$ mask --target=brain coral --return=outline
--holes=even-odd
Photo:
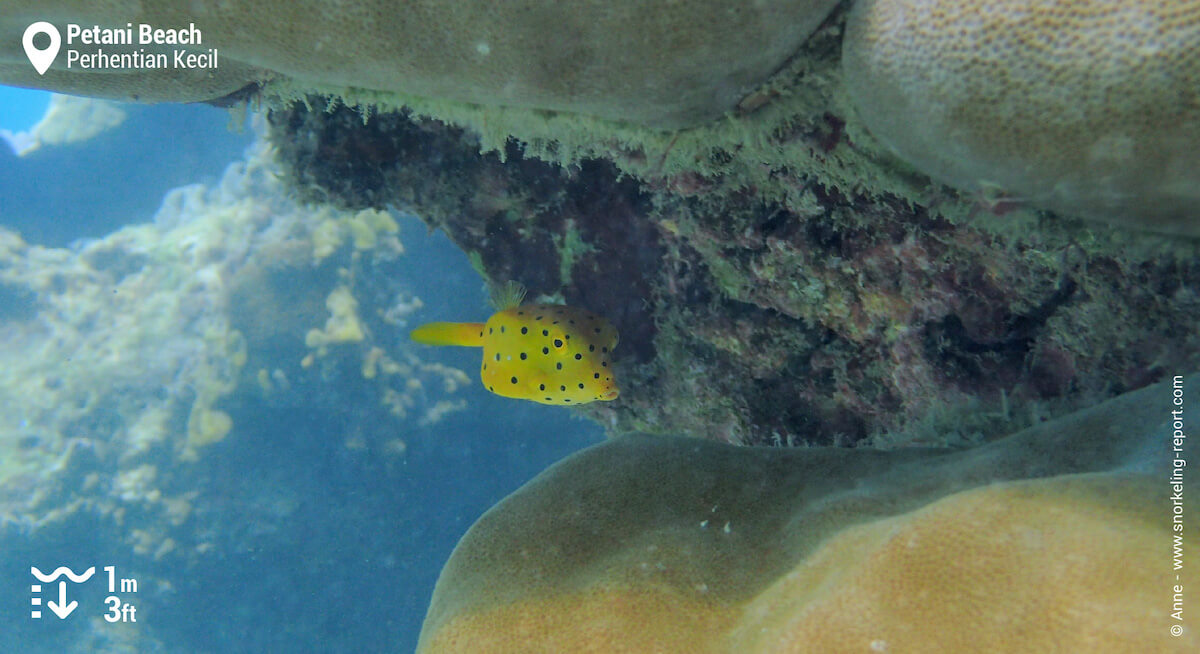
[[[846,83],[858,111],[870,131],[904,159],[936,179],[968,191],[993,192],[997,187],[1010,195],[1059,212],[1163,231],[1200,233],[1200,39],[1200,1],[1027,0],[861,0],[848,19],[843,58]]]
[[[624,437],[593,447],[553,467],[484,515],[459,544],[439,579],[421,637],[421,652],[754,652],[1163,651],[1200,646],[1194,630],[1172,639],[1167,611],[1171,597],[1165,493],[1170,389],[1158,385],[968,451],[740,448],[683,437]],[[1188,587],[1200,581],[1191,569],[1181,578]]]
[[[714,118],[731,107],[784,64],[835,5],[837,0],[779,0],[751,3],[728,0],[690,0],[668,3],[646,3],[639,0],[518,1],[451,0],[336,2],[321,0],[259,2],[244,0],[181,3],[156,0],[139,2],[57,0],[40,4],[36,12],[16,9],[14,1],[2,0],[0,8],[0,60],[0,81],[93,95],[189,100],[217,97],[269,77],[286,77],[291,88],[305,90],[354,88],[412,95],[482,104],[571,111],[655,126],[680,126]],[[33,20],[105,25],[146,22],[157,27],[182,28],[194,22],[205,39],[200,49],[219,47],[222,65],[211,79],[172,69],[153,75],[90,75],[58,66],[39,79],[20,51],[21,33]]]

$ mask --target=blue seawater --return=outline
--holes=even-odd
[[[27,89],[0,85],[0,129],[6,129],[15,132],[27,131],[37,123],[45,112],[50,100],[50,93],[45,91]]]
[[[163,513],[162,504],[122,499],[112,471],[135,468],[107,445],[128,426],[117,407],[96,406],[71,427],[69,452],[56,462],[67,474],[38,470],[0,480],[0,652],[363,652],[412,651],[438,574],[458,539],[486,509],[557,460],[602,438],[601,429],[564,409],[502,399],[484,392],[477,383],[478,350],[430,347],[421,357],[466,371],[474,383],[459,393],[469,406],[416,433],[402,434],[407,447],[402,456],[374,456],[346,446],[348,426],[377,405],[328,407],[319,401],[272,405],[241,389],[223,405],[236,417],[230,436],[204,450],[199,462],[175,462],[181,469],[158,469],[163,494],[187,500],[191,512],[182,517]],[[0,226],[37,245],[75,250],[128,224],[150,221],[170,189],[189,184],[217,184],[226,165],[241,158],[253,134],[229,130],[230,113],[206,106],[128,106],[124,124],[81,144],[41,149],[21,158],[0,147]],[[488,314],[479,279],[465,256],[440,233],[431,234],[414,218],[397,215],[406,253],[391,270],[426,304],[412,320],[482,320]],[[23,418],[20,397],[1,398],[0,451],[25,453],[49,446],[42,426]],[[45,105],[46,95],[2,88],[0,126],[15,131],[28,128]],[[0,285],[0,329],[34,329],[40,299]],[[31,573],[34,566],[46,574],[63,565],[78,573],[95,566],[92,579],[64,590],[78,607],[62,620],[47,609],[59,596],[58,581],[40,584]],[[64,517],[39,514],[39,507],[66,506],[74,497],[83,501]],[[71,360],[49,362],[68,377]],[[126,578],[138,583],[136,591],[119,587]],[[153,544],[149,551],[139,544],[140,532]],[[155,461],[177,461],[169,449]],[[176,441],[185,424],[171,423]],[[386,337],[399,344],[402,330]]]

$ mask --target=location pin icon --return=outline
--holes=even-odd
[[[40,21],[32,24],[25,30],[22,41],[25,52],[31,63],[40,75],[44,75],[55,59],[61,46],[61,37],[55,26],[48,22]],[[38,49],[34,44],[34,38],[39,34],[46,34],[50,40],[49,46],[44,49]]]

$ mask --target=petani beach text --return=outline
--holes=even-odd
[[[215,48],[197,49],[205,43],[201,30],[193,23],[177,28],[167,28],[146,24],[127,23],[124,27],[83,26],[76,24],[65,25],[66,68],[92,69],[214,69],[219,67],[219,51]]]

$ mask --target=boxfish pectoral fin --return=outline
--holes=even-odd
[[[413,330],[410,334],[411,340],[422,344],[443,346],[447,345],[456,346],[482,347],[484,341],[483,337],[484,323],[435,322],[422,325]]]

